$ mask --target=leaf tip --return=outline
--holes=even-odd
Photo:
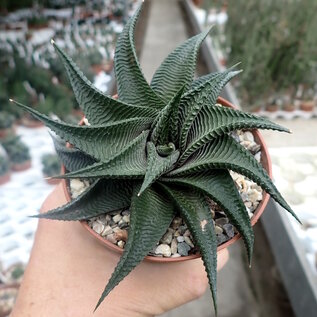
[[[14,103],[15,101],[14,100],[10,98],[9,101],[9,102]]]

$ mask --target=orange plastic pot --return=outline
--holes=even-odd
[[[268,173],[271,178],[272,176],[272,169],[271,162],[267,147],[262,136],[261,135],[258,130],[253,130],[253,134],[256,142],[261,145],[261,163],[262,165]],[[92,229],[90,227],[86,221],[81,221],[82,226],[98,241],[108,249],[121,254],[123,253],[123,249],[112,243],[108,241],[98,234]],[[196,254],[182,257],[173,258],[169,258],[150,256],[146,256],[145,260],[153,262],[160,262],[165,263],[185,261],[201,257],[199,253]],[[254,226],[264,211],[269,199],[269,195],[265,192],[263,192],[263,198],[257,208],[254,212],[251,221],[252,226]],[[235,242],[241,238],[241,234],[236,234],[233,238],[224,243],[217,248],[217,252],[228,247]],[[226,107],[235,108],[235,106],[223,98],[219,97],[217,102]],[[71,199],[67,186],[65,178],[62,181],[65,195],[68,201],[72,200]]]

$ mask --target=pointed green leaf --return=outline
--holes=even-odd
[[[65,166],[66,170],[71,171],[80,170],[78,169],[84,168],[95,163],[96,161],[94,158],[75,148],[70,148],[66,147],[66,143],[61,139],[57,137],[52,134],[50,134],[53,140],[54,145],[56,152],[60,159],[63,165]]]
[[[161,181],[171,184],[176,184],[198,189],[217,203],[223,210],[232,224],[237,228],[244,240],[249,260],[249,263],[251,263],[254,239],[254,235],[248,213],[232,178],[227,170],[213,170],[189,175],[182,177],[178,177],[162,178]]]
[[[267,173],[260,163],[258,163],[252,154],[228,135],[223,135],[214,140],[214,141],[203,146],[196,152],[179,168],[169,173],[170,176],[181,176],[211,169],[228,169],[244,175],[255,182],[265,190],[275,200],[284,208],[288,211],[299,221],[299,220],[295,214],[274,185]]]
[[[56,178],[86,178],[129,179],[136,179],[141,178],[145,175],[146,167],[146,155],[145,150],[147,138],[149,133],[148,131],[144,131],[117,154],[106,161],[98,162],[85,168],[69,173],[55,177]]]
[[[61,122],[55,121],[33,109],[20,103],[14,101],[19,107],[25,110],[44,123],[48,127],[64,140],[69,142],[82,151],[98,160],[105,161],[121,151],[126,145],[137,137],[141,132],[149,127],[152,120],[147,118],[140,118],[128,119],[116,122],[117,123],[98,126],[80,126],[72,125]]]
[[[151,86],[158,96],[167,103],[171,100],[178,91],[183,87],[189,88],[188,87],[193,78],[196,66],[196,62],[199,49],[202,42],[211,30],[208,30],[189,39],[179,46],[171,53],[166,58],[157,70],[154,75],[151,82]]]
[[[205,105],[214,106],[215,102],[219,96],[222,89],[230,79],[237,75],[241,71],[232,71],[230,68],[209,81],[203,83],[195,89],[188,92],[182,97],[180,109],[181,114],[180,117],[181,121],[180,142],[180,146],[181,150],[185,149],[187,143],[187,139],[189,131],[197,115],[201,109]]]
[[[161,111],[155,121],[155,125],[151,137],[152,142],[156,144],[162,144],[162,145],[166,144],[170,141],[177,141],[178,131],[178,110],[179,104],[182,94],[184,90],[184,87],[181,88],[167,105]]]
[[[147,145],[147,157],[148,155],[146,172],[142,186],[138,195],[142,194],[148,187],[164,173],[168,171],[176,162],[179,156],[179,151],[175,151],[168,156],[162,157],[157,153],[155,145],[151,142],[148,142]]]
[[[88,219],[95,216],[117,210],[129,207],[131,202],[132,190],[132,182],[128,181],[118,181],[100,180],[95,182],[89,187],[79,196],[63,206],[35,216],[34,217],[40,218],[70,221]]]
[[[169,186],[163,186],[179,210],[182,217],[185,221],[194,239],[196,244],[199,248],[207,274],[213,299],[215,311],[217,314],[217,300],[216,296],[217,290],[217,243],[211,211],[204,196],[197,191],[189,190],[182,188],[177,189],[177,188]]]
[[[131,205],[130,227],[128,234],[128,240],[125,246],[124,252],[101,297],[96,307],[96,309],[115,286],[136,267],[153,248],[167,230],[174,216],[174,211],[173,204],[166,198],[152,188],[148,188],[141,196],[136,196],[140,189],[140,185],[135,187]]]
[[[255,115],[221,106],[217,106],[211,107],[207,106],[203,106],[194,121],[190,130],[189,130],[186,149],[182,155],[179,164],[181,164],[194,152],[200,147],[216,137],[234,130],[241,129],[270,129],[280,131],[289,132],[289,130],[268,120]]]
[[[211,81],[218,76],[222,72],[215,72],[213,73],[207,74],[203,76],[199,77],[192,82],[190,88],[190,90],[194,90],[203,84],[209,81]]]
[[[134,34],[136,23],[141,11],[142,5],[136,10],[136,13],[129,20],[122,31],[116,44],[114,63],[118,89],[118,94],[121,100],[129,104],[150,108],[162,109],[164,107],[164,103],[154,92],[145,79],[139,64],[136,53],[134,43]]]
[[[157,114],[157,110],[154,109],[141,107],[137,105],[130,105],[110,97],[98,90],[84,75],[68,55],[53,42],[53,46],[54,46],[63,63],[74,92],[77,101],[84,113],[90,123],[94,125],[99,125],[111,123],[120,120],[138,117],[146,117],[155,118]]]

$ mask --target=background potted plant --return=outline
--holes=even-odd
[[[60,180],[53,179],[48,177],[50,177],[55,176],[59,174],[61,170],[61,163],[58,156],[55,154],[46,154],[41,157],[42,167],[42,171],[44,176],[49,184],[58,184]]]
[[[18,106],[42,121],[62,139],[74,146],[67,149],[59,139],[54,137],[55,146],[65,167],[66,174],[55,178],[64,178],[64,189],[72,198],[68,204],[37,216],[43,218],[65,220],[80,220],[91,233],[86,221],[96,217],[106,217],[115,212],[129,210],[129,229],[121,258],[98,303],[96,309],[112,289],[144,259],[157,261],[156,257],[148,256],[172,224],[180,227],[184,221],[196,247],[196,252],[190,256],[167,259],[162,257],[159,261],[165,262],[186,260],[201,256],[207,272],[216,310],[217,225],[212,215],[219,206],[223,217],[229,219],[232,231],[231,241],[238,239],[234,226],[244,239],[249,260],[251,261],[254,237],[252,227],[264,209],[268,196],[264,198],[255,213],[251,223],[248,210],[229,171],[229,169],[246,176],[260,186],[295,217],[294,213],[273,184],[268,174],[252,153],[251,140],[256,138],[265,153],[265,147],[257,128],[289,132],[287,129],[265,119],[230,108],[230,104],[219,97],[220,91],[227,82],[240,72],[231,68],[221,73],[213,73],[193,80],[197,55],[200,45],[209,32],[199,34],[188,40],[169,55],[163,62],[154,75],[150,85],[145,80],[136,57],[133,35],[141,6],[126,25],[117,42],[114,67],[117,79],[119,99],[112,98],[96,89],[80,71],[71,58],[52,41],[54,46],[66,69],[76,98],[86,117],[81,126],[55,121],[28,106],[15,102]],[[119,247],[108,241],[99,239],[111,249],[122,251]],[[238,142],[240,130],[255,130],[243,132],[243,142]],[[261,161],[269,167],[269,157],[264,155]],[[72,192],[74,180],[77,187],[76,195]]]
[[[0,144],[0,185],[2,185],[6,183],[10,180],[10,166],[8,160],[8,159],[1,146]]]
[[[0,139],[4,139],[5,138],[9,135],[14,133],[14,121],[15,119],[13,115],[5,111],[0,111]]]
[[[6,151],[9,157],[11,168],[14,171],[23,171],[31,167],[31,159],[29,151],[29,148],[21,141],[19,136],[12,136],[4,141],[2,144]]]

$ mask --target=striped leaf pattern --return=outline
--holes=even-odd
[[[146,167],[146,156],[144,150],[148,133],[148,131],[145,131],[132,141],[115,156],[108,160],[104,162],[98,162],[82,169],[67,173],[55,178],[84,178],[93,179],[97,178],[116,179],[138,179],[145,175]]]
[[[35,216],[33,217],[68,221],[83,220],[113,211],[122,209],[130,206],[133,187],[133,183],[129,181],[105,180],[97,180],[79,196],[63,206]]]
[[[226,71],[211,79],[210,81],[204,82],[196,88],[186,93],[183,97],[181,101],[181,117],[180,115],[181,123],[180,142],[180,146],[181,150],[184,150],[186,146],[187,137],[190,129],[197,115],[204,105],[214,106],[219,95],[222,89],[228,81],[239,73],[241,71],[231,71],[230,69]]]
[[[217,241],[210,209],[204,197],[201,193],[181,188],[172,188],[165,187],[165,189],[172,199],[191,232],[195,242],[199,248],[207,274],[213,299],[215,312],[217,315],[217,302],[216,298],[217,284]]]
[[[65,167],[67,171],[75,171],[93,164],[97,161],[96,160],[90,156],[79,150],[75,148],[71,147],[67,147],[65,142],[61,139],[51,134],[51,136],[53,140],[55,149],[61,161]]]
[[[116,46],[114,62],[115,70],[117,81],[118,95],[120,96],[120,100],[132,105],[140,106],[148,108],[161,109],[165,106],[164,102],[157,96],[145,79],[140,67],[135,50],[134,39],[134,35],[136,23],[141,11],[141,5],[134,16],[128,21],[119,37]]]
[[[134,189],[131,205],[130,227],[129,229],[127,242],[125,246],[124,252],[111,277],[96,307],[97,308],[103,300],[118,283],[134,269],[153,248],[168,228],[174,216],[174,210],[173,206],[168,199],[154,189],[150,188],[144,191],[141,196],[137,196],[137,194],[140,190],[140,186],[138,183]]]
[[[187,146],[180,159],[179,164],[181,164],[194,152],[199,148],[213,139],[219,136],[237,129],[268,129],[286,132],[289,132],[289,130],[279,125],[258,116],[221,106],[217,106],[211,107],[205,104],[201,109],[194,121],[188,133]]]
[[[114,99],[98,90],[84,75],[79,69],[78,67],[66,53],[54,43],[54,46],[63,63],[74,92],[77,101],[84,113],[90,123],[94,125],[99,125],[111,123],[125,119],[140,117],[152,118],[157,116],[158,112],[156,109],[141,107],[137,105],[131,105]]]
[[[195,69],[198,52],[201,44],[208,34],[210,30],[208,30],[189,39],[179,46],[171,53],[167,57],[158,68],[153,77],[151,82],[151,86],[158,96],[167,104],[182,87],[188,88],[191,83],[194,76]]]

